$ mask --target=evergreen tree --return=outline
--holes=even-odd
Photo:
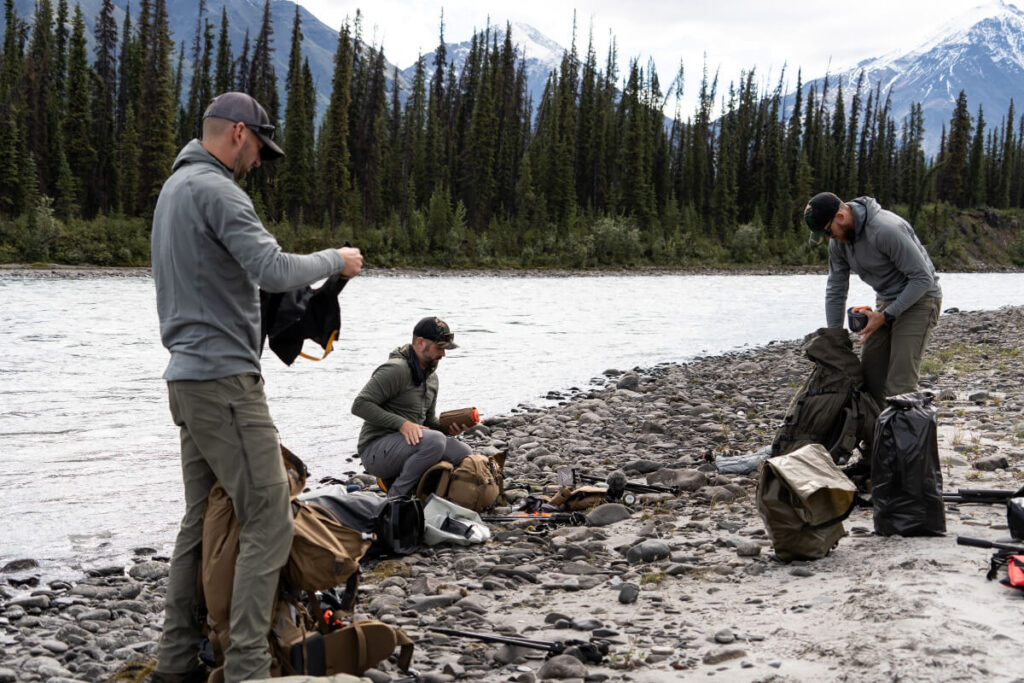
[[[96,76],[93,82],[92,99],[92,115],[93,125],[92,138],[95,142],[96,159],[95,172],[91,173],[86,183],[87,195],[86,213],[91,216],[97,212],[109,213],[114,205],[116,188],[119,182],[116,149],[117,39],[117,26],[113,16],[113,0],[103,0],[100,13],[94,27],[95,51],[94,69]]]
[[[52,6],[49,0],[38,0],[32,23],[32,33],[27,56],[24,62],[24,77],[26,86],[27,142],[38,176],[38,187],[42,194],[53,196],[56,190],[56,184],[62,147],[60,136],[61,124],[61,112],[60,99],[56,91],[54,67],[56,62],[53,31]]]
[[[968,153],[972,126],[965,91],[961,90],[950,123],[949,133],[944,150],[944,165],[941,171],[941,192],[940,199],[951,202],[958,206],[966,206],[969,199],[970,191],[968,184]]]
[[[139,37],[133,35],[130,8],[127,8],[122,29],[121,51],[119,59],[116,126],[117,130],[116,158],[120,176],[115,189],[115,203],[122,212],[128,215],[136,215],[138,191],[140,149],[138,131],[138,109],[141,98],[142,66],[142,51]]]
[[[647,104],[643,98],[643,72],[633,59],[619,107],[623,113],[624,133],[620,155],[622,162],[622,208],[627,214],[635,216],[641,228],[647,229],[655,216],[651,172],[651,160],[653,153],[650,142],[647,109]]]
[[[787,168],[791,182],[795,182],[801,147],[801,130],[802,86],[802,72],[798,70],[796,87],[794,91],[794,101],[787,128],[786,139],[786,160]]]
[[[470,118],[462,156],[459,198],[463,201],[467,209],[470,226],[480,229],[485,228],[490,221],[496,192],[495,169],[498,123],[496,112],[496,95],[494,91],[499,70],[497,48],[487,51],[486,38],[481,41],[480,60],[475,66],[479,71],[478,84],[475,95],[472,99],[473,107]]]
[[[360,60],[359,71],[356,75],[358,86],[353,98],[354,107],[350,108],[353,127],[350,132],[349,141],[356,184],[361,196],[363,225],[368,228],[383,216],[383,201],[382,192],[384,176],[383,160],[384,156],[383,144],[387,123],[387,100],[385,88],[385,61],[382,49],[371,48],[365,59]]]
[[[241,92],[248,92],[250,87],[249,83],[250,73],[250,60],[249,56],[250,48],[250,41],[249,30],[247,26],[245,33],[242,50],[240,55],[235,65],[236,82],[234,90]]]
[[[709,82],[706,64],[705,63],[699,96],[697,112],[690,141],[690,151],[686,175],[689,179],[688,190],[689,203],[699,214],[706,215],[714,180],[712,151],[714,146],[711,123],[711,119],[717,88],[717,75]]]
[[[904,127],[903,143],[900,152],[901,165],[900,174],[902,181],[903,189],[900,195],[900,200],[906,202],[909,206],[909,212],[908,219],[912,224],[916,222],[924,201],[926,173],[926,164],[922,145],[924,132],[922,104],[912,102],[910,114]]]
[[[178,148],[183,147],[189,140],[192,126],[186,103],[182,101],[185,55],[185,42],[181,41],[178,53],[177,66],[175,72],[173,91],[173,101],[176,107],[176,113],[174,133],[174,145]]]
[[[873,193],[871,181],[871,155],[874,129],[874,92],[869,89],[867,99],[863,113],[863,121],[858,148],[857,167],[858,171],[857,178],[857,195],[868,195]]]
[[[69,35],[68,28],[68,7],[67,0],[58,0],[56,16],[54,22],[54,33],[53,52],[54,62],[52,71],[53,75],[53,90],[59,102],[63,103],[66,94],[66,85]]]
[[[1011,98],[1006,119],[1000,157],[999,181],[994,193],[993,204],[999,208],[1007,208],[1010,204],[1010,191],[1015,159],[1015,143],[1013,129],[1015,116],[1014,105],[1014,100]]]
[[[398,166],[397,191],[403,195],[411,185],[413,192],[408,195],[407,200],[415,207],[425,204],[426,200],[424,193],[431,185],[428,174],[427,146],[427,123],[428,109],[425,58],[421,55],[416,62],[411,90],[408,96],[401,121],[400,150],[395,156]],[[398,207],[400,214],[404,217],[410,209],[403,200]],[[398,92],[397,80],[395,80],[395,96]]]
[[[738,95],[734,86],[730,83],[724,114],[720,120],[720,124],[717,149],[718,155],[717,176],[711,192],[708,219],[713,225],[716,231],[723,232],[727,229],[736,225],[738,220],[737,188],[740,153],[738,147],[739,137],[736,133],[739,118],[738,109]]]
[[[985,164],[986,156],[984,149],[984,138],[985,122],[983,114],[983,107],[979,104],[973,139],[971,145],[967,177],[966,198],[966,206],[978,206],[986,203],[987,195],[986,181],[987,177]]]
[[[858,147],[859,123],[861,112],[861,104],[864,81],[864,71],[862,70],[859,74],[850,109],[849,122],[846,141],[844,169],[845,173],[840,186],[841,196],[850,197],[857,194],[858,177]]]
[[[190,139],[201,137],[202,115],[213,96],[213,84],[211,75],[213,43],[212,25],[206,19],[206,0],[199,0],[198,14],[191,55],[192,75],[187,103],[185,107],[185,115],[182,121],[183,134],[179,139],[182,145]]]
[[[299,8],[296,4],[291,37],[291,46],[286,84],[286,91],[288,95],[285,117],[284,144],[287,154],[282,160],[279,189],[281,205],[290,220],[293,232],[297,234],[299,222],[310,199],[308,180],[312,173],[313,140],[308,136],[313,113],[309,107],[301,52],[302,34]]]
[[[551,159],[552,165],[548,195],[548,208],[556,222],[563,230],[568,227],[576,212],[576,197],[574,172],[576,167],[575,157],[577,150],[576,140],[577,126],[577,96],[579,84],[579,61],[576,49],[576,29],[574,16],[573,35],[570,50],[564,53],[559,68],[559,78],[557,82],[555,115],[556,119],[554,146]]]
[[[0,65],[0,122],[5,132],[0,138],[0,217],[14,218],[23,212],[30,204],[30,188],[35,188],[36,174],[26,142],[24,87],[23,77],[25,24],[17,15],[13,0],[4,0],[4,36],[2,58]]]
[[[765,203],[766,209],[764,214],[769,228],[769,237],[780,238],[789,224],[794,203],[791,197],[791,189],[785,156],[785,124],[782,118],[782,96],[784,84],[784,69],[776,89],[771,97],[765,135]],[[837,108],[841,108],[841,97],[837,97]],[[773,239],[772,245],[782,245],[777,239]]]
[[[582,66],[580,80],[579,113],[577,120],[577,147],[575,172],[577,201],[585,210],[593,211],[595,207],[595,184],[598,174],[598,146],[596,138],[600,134],[597,128],[599,101],[599,77],[596,53],[593,43],[593,29],[591,26],[586,56]]]
[[[873,179],[872,183],[876,197],[883,205],[891,202],[893,195],[892,172],[895,131],[895,126],[890,116],[891,106],[891,89],[881,107],[877,112],[877,130],[872,148],[873,156]],[[880,97],[880,90],[876,94]]]
[[[142,83],[140,97],[138,128],[140,141],[138,201],[137,210],[146,216],[150,215],[163,182],[169,174],[175,153],[174,142],[174,130],[167,123],[175,120],[176,111],[170,62],[173,46],[167,22],[166,0],[154,0],[151,15],[147,10],[148,0],[143,0],[140,15],[140,43],[143,50],[142,59]]]
[[[137,39],[133,37],[130,5],[125,12],[125,18],[122,26],[121,43],[121,50],[118,61],[118,77],[116,118],[117,126],[117,138],[121,139],[128,108],[136,109],[140,98],[141,86],[141,49]]]
[[[847,128],[845,106],[842,87],[842,80],[840,79],[836,92],[831,122],[832,126],[830,145],[831,153],[827,162],[827,168],[822,170],[826,173],[827,180],[823,185],[835,192],[843,191],[848,172],[846,165],[848,158],[846,151],[847,145]]]
[[[278,92],[276,74],[273,63],[273,27],[270,0],[266,0],[259,32],[254,45],[247,80],[247,92],[259,102],[267,112],[271,125],[275,126],[279,123],[280,102]],[[275,202],[278,170],[274,163],[256,168],[249,176],[247,182],[255,200],[270,217],[277,217],[279,208]]]
[[[495,105],[497,117],[497,128],[494,171],[495,207],[507,215],[515,210],[515,187],[518,174],[518,166],[523,153],[522,133],[524,124],[523,112],[525,80],[517,67],[517,56],[512,37],[511,25],[507,23],[502,48],[494,61],[495,75]],[[528,117],[525,123],[529,124]]]
[[[222,14],[217,46],[217,52],[215,72],[213,83],[214,94],[220,94],[234,89],[235,80],[234,63],[232,58],[231,47],[228,31],[228,21],[225,5],[222,9]],[[205,108],[207,103],[202,103]]]
[[[448,159],[447,155],[451,124],[447,102],[450,91],[446,93],[446,79],[447,55],[444,37],[444,22],[442,9],[439,32],[439,42],[434,54],[434,70],[430,82],[425,145],[426,151],[425,159],[426,169],[423,185],[417,184],[417,205],[423,205],[437,187],[447,187],[450,181],[448,170]]]
[[[321,137],[324,141],[321,174],[321,192],[326,201],[330,233],[333,238],[339,224],[352,219],[352,185],[350,167],[351,160],[348,145],[349,121],[348,115],[351,95],[351,82],[354,47],[351,38],[351,28],[347,21],[341,27],[338,36],[338,44],[334,59],[334,71],[332,81],[331,99],[326,112]]]
[[[249,94],[262,104],[268,114],[271,124],[276,125],[280,110],[276,76],[273,64],[273,27],[270,0],[266,0],[259,33],[257,37],[249,67],[249,72],[247,85]]]
[[[68,74],[66,86],[66,114],[63,120],[63,139],[67,141],[67,161],[71,175],[73,194],[69,199],[80,207],[86,206],[88,189],[95,174],[96,155],[93,140],[92,104],[90,98],[90,90],[95,75],[88,62],[85,33],[85,24],[81,12],[80,5],[76,4],[72,22],[72,28],[68,56]]]

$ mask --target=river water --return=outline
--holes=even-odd
[[[390,350],[409,340],[415,320],[437,314],[450,324],[461,347],[441,362],[439,409],[478,406],[483,418],[510,411],[520,404],[545,405],[547,391],[586,387],[607,368],[624,370],[800,337],[823,325],[824,275],[467,276],[369,275],[354,279],[342,293],[342,335],[334,353],[319,364],[301,359],[289,368],[268,352],[264,357],[267,394],[283,442],[304,459],[311,470],[311,480],[358,471],[358,460],[353,458],[360,421],[349,413],[353,397]],[[153,285],[148,275],[51,278],[0,274],[0,506],[5,522],[0,533],[0,565],[17,558],[36,558],[48,574],[73,576],[88,568],[120,563],[138,546],[169,552],[183,507],[176,429],[170,419],[162,373],[169,357],[159,342]],[[944,307],[974,310],[1024,304],[1024,274],[943,274]],[[857,280],[851,283],[850,305],[873,304],[872,292]]]

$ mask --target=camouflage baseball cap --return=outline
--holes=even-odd
[[[442,319],[435,317],[425,317],[418,322],[413,330],[414,337],[422,337],[436,343],[438,347],[446,350],[460,348],[454,342],[454,333],[450,331],[449,326]]]

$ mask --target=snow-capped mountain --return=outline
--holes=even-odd
[[[527,88],[535,109],[541,98],[545,84],[550,72],[559,68],[565,48],[544,35],[535,28],[527,24],[516,22],[511,24],[510,30],[512,42],[521,57],[525,57]],[[461,73],[471,48],[471,41],[467,40],[459,43],[446,43],[447,61],[454,66],[456,74]],[[490,26],[491,41],[496,39],[500,48],[505,39],[505,27]],[[435,68],[436,50],[424,55],[428,81]],[[415,70],[415,63],[399,73],[405,82],[412,83]]]
[[[979,6],[947,23],[929,39],[916,48],[864,61],[847,71],[829,76],[830,101],[834,101],[836,85],[841,81],[845,105],[849,109],[858,78],[864,73],[865,100],[868,86],[873,90],[881,83],[882,100],[890,91],[893,119],[900,125],[914,102],[922,103],[925,129],[924,148],[930,156],[938,152],[943,124],[947,129],[960,91],[965,91],[973,123],[981,104],[988,131],[1006,117],[1011,97],[1015,102],[1016,118],[1024,111],[1024,11],[998,0]],[[805,94],[813,82],[820,97],[823,78],[805,84]]]

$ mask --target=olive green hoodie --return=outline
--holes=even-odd
[[[392,350],[388,361],[378,367],[352,403],[352,413],[364,420],[356,449],[361,453],[368,444],[378,438],[398,432],[402,424],[407,420],[434,429],[441,429],[436,414],[436,401],[439,383],[436,373],[432,370],[427,371],[424,381],[418,386],[414,383],[409,361],[412,350],[410,343]]]

